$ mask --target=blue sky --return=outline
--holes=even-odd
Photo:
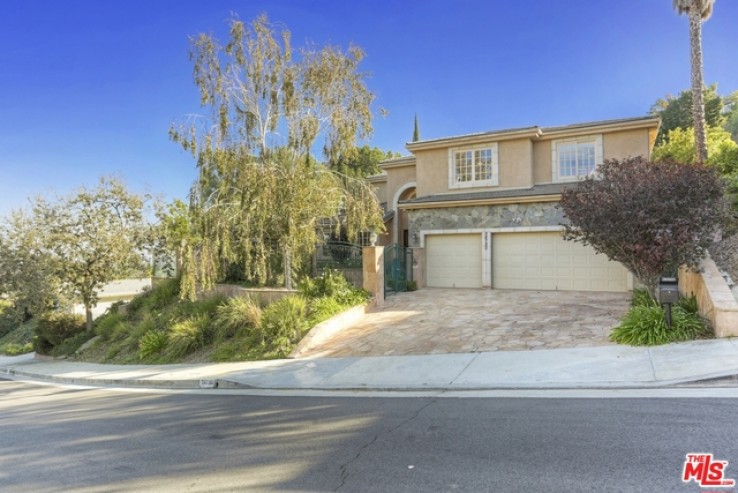
[[[367,144],[405,153],[404,145],[412,136],[414,114],[418,114],[422,139],[530,125],[554,125],[645,115],[655,99],[690,87],[688,20],[674,13],[671,0],[519,0],[512,2],[493,0],[245,0],[237,1],[145,0],[110,1],[86,0],[1,0],[0,11],[0,216],[25,205],[29,196],[71,192],[80,185],[93,185],[101,175],[118,175],[134,190],[184,198],[195,176],[194,160],[166,137],[171,122],[201,110],[188,56],[188,37],[204,31],[224,40],[231,12],[247,22],[263,12],[292,31],[293,46],[355,43],[368,53],[361,69],[372,74],[367,83],[376,96],[374,134]],[[738,89],[738,0],[716,0],[713,17],[703,25],[704,72],[706,83],[716,83],[722,96]],[[379,108],[388,109],[388,117],[379,117]]]

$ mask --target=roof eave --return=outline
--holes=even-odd
[[[599,124],[588,124],[563,127],[544,128],[540,140],[563,138],[573,136],[581,135],[585,132],[590,133],[595,133],[641,129],[658,129],[662,120],[658,117],[648,117],[639,119],[618,121],[603,122]]]
[[[406,147],[409,151],[414,152],[420,150],[424,150],[440,148],[446,148],[451,146],[464,145],[474,145],[493,141],[497,142],[507,140],[526,138],[536,138],[540,135],[541,129],[536,126],[512,131],[490,132],[451,137],[427,141],[412,142],[406,143]]]
[[[397,208],[406,210],[421,209],[459,207],[486,205],[501,205],[525,203],[546,202],[558,202],[561,197],[561,193],[556,194],[536,195],[524,196],[472,199],[453,201],[440,201],[413,203],[399,203]]]

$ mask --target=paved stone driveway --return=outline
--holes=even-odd
[[[301,357],[330,357],[429,354],[507,350],[522,350],[611,345],[608,336],[611,328],[617,325],[629,306],[630,293],[453,289],[426,288],[415,292],[402,293],[389,297],[381,310],[368,314],[357,324],[339,333],[320,347],[309,352]]]

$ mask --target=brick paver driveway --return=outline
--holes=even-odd
[[[326,356],[330,357],[452,353],[504,350],[522,350],[609,345],[608,336],[611,328],[617,325],[629,306],[630,293],[453,289],[427,288],[414,292],[402,293],[389,297],[382,308],[366,315],[358,324],[344,330],[319,347],[300,357]]]

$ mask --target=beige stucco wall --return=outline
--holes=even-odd
[[[377,198],[380,203],[388,202],[387,195],[387,186],[386,182],[373,182],[372,185],[374,187]]]
[[[416,181],[416,166],[403,166],[395,168],[385,169],[387,175],[386,198],[388,210],[391,210],[393,206],[393,202],[398,191],[408,184]]]
[[[415,151],[416,165],[384,169],[388,176],[384,197],[390,206],[397,191],[405,184],[412,181],[417,182],[417,197],[449,193],[466,193],[472,191],[500,190],[511,188],[525,188],[537,184],[552,183],[551,145],[556,138],[556,134],[542,140],[532,140],[527,137],[516,139],[498,141],[499,186],[491,187],[449,188],[449,150],[455,146],[433,149],[420,149]],[[656,130],[642,128],[637,129],[602,132],[603,155],[604,159],[621,159],[641,155],[648,156]],[[592,135],[599,132],[584,129],[582,135]],[[571,137],[571,133],[561,135]]]
[[[544,141],[538,141],[533,143],[533,179],[535,184],[543,184],[552,182],[551,151],[551,140],[546,140]]]
[[[449,189],[449,148],[416,151],[417,167],[417,196],[422,196],[445,193],[466,193],[473,191],[497,190],[507,188],[522,188],[531,186],[533,182],[531,164],[533,153],[533,145],[530,139],[521,139],[498,142],[498,160],[499,186]]]
[[[433,149],[431,150],[422,150],[416,152],[417,181],[417,196],[419,197],[448,192],[448,149]]]
[[[641,155],[649,157],[649,132],[645,129],[639,129],[637,130],[632,130],[608,133],[603,135],[603,153],[604,159],[616,159],[620,160],[630,157],[635,157]]]
[[[648,129],[637,129],[603,133],[603,159],[623,159],[640,155],[648,156],[652,138]],[[533,180],[535,184],[551,183],[553,179],[553,173],[551,159],[551,150],[552,142],[557,139],[547,139],[533,143]]]
[[[531,163],[533,158],[533,142],[529,139],[521,139],[519,140],[507,141],[498,143],[499,167],[499,187],[494,187],[499,189],[510,188],[525,188],[533,185],[533,176]]]

